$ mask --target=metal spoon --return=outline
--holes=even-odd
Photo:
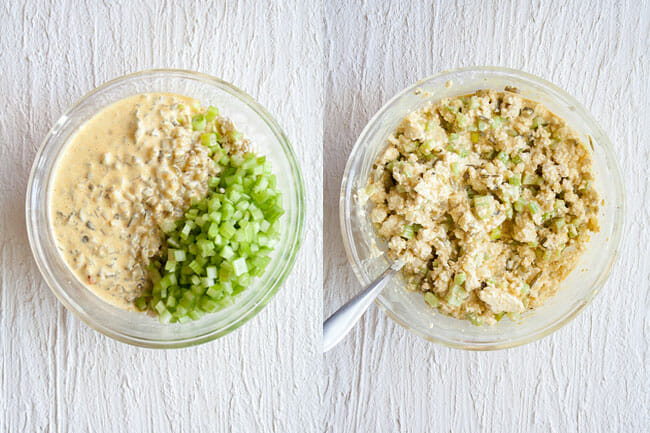
[[[323,352],[328,351],[341,341],[353,327],[375,299],[384,287],[404,265],[403,261],[399,260],[392,263],[391,266],[361,292],[354,297],[341,307],[326,320],[323,325]]]

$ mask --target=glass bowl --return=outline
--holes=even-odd
[[[296,157],[286,135],[268,112],[249,96],[231,84],[207,75],[189,71],[160,69],[140,72],[115,79],[90,92],[65,112],[48,133],[37,154],[30,175],[26,198],[26,218],[29,241],[37,264],[47,284],[65,307],[94,329],[117,340],[139,346],[162,348],[183,347],[203,343],[227,334],[242,325],[260,311],[277,291],[291,270],[302,240],[305,208],[303,181]],[[202,319],[184,324],[160,324],[156,318],[142,313],[126,311],[104,302],[81,284],[73,274],[57,251],[49,216],[49,193],[56,163],[65,145],[78,128],[103,108],[128,96],[146,92],[160,92],[180,94],[195,98],[205,105],[215,105],[252,141],[257,151],[272,162],[274,172],[278,174],[278,188],[282,191],[286,213],[283,217],[281,240],[263,277],[255,279],[249,288],[240,294],[233,305],[215,313],[205,315]]]
[[[579,102],[558,87],[538,77],[516,70],[493,67],[474,67],[445,72],[422,80],[401,92],[384,105],[363,130],[350,155],[343,176],[340,199],[340,222],[346,254],[359,281],[363,287],[385,270],[390,260],[376,251],[386,245],[376,234],[367,216],[370,205],[357,195],[364,188],[373,164],[386,145],[386,139],[408,112],[419,108],[429,101],[470,93],[480,89],[503,90],[506,85],[517,87],[523,97],[542,103],[554,113],[564,119],[588,142],[587,135],[592,137],[594,167],[596,178],[594,184],[604,200],[599,212],[600,232],[592,236],[587,250],[573,271],[560,285],[558,292],[540,308],[523,314],[520,321],[514,322],[504,317],[497,325],[478,327],[465,320],[459,320],[442,314],[430,308],[424,301],[422,293],[406,291],[402,278],[394,279],[378,297],[377,303],[390,317],[408,330],[431,341],[452,347],[473,350],[491,350],[512,347],[530,342],[543,337],[565,325],[581,311],[602,288],[619,254],[624,215],[624,196],[622,180],[611,143],[602,129]]]

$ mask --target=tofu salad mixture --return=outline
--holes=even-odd
[[[49,197],[50,219],[59,252],[79,280],[90,290],[105,301],[124,309],[146,311],[158,316],[162,322],[186,322],[233,303],[233,296],[245,289],[252,278],[262,275],[279,234],[278,220],[282,214],[281,198],[269,161],[251,151],[251,144],[216,107],[203,108],[196,100],[178,95],[149,93],[132,96],[107,107],[84,124],[68,143],[57,164]]]
[[[388,141],[388,145],[373,167],[366,189],[372,207],[370,218],[380,237],[388,241],[388,258],[404,260],[402,272],[409,289],[421,291],[427,304],[443,313],[479,325],[493,325],[506,314],[515,321],[524,311],[538,307],[557,290],[558,284],[573,270],[592,233],[599,231],[597,216],[599,197],[593,186],[594,173],[591,155],[574,130],[542,105],[521,97],[515,88],[506,87],[505,91],[481,90],[473,94],[440,100],[408,114]]]

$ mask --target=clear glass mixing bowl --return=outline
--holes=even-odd
[[[594,168],[596,176],[595,185],[603,200],[599,215],[601,231],[592,236],[587,252],[582,256],[576,268],[561,284],[557,293],[539,309],[525,313],[517,323],[505,318],[494,326],[476,327],[468,321],[451,318],[432,309],[424,302],[422,294],[406,290],[401,279],[396,279],[387,286],[377,299],[378,305],[395,321],[410,331],[429,340],[452,347],[473,350],[491,350],[511,347],[527,343],[543,337],[565,325],[590,302],[603,286],[619,254],[624,215],[624,196],[622,180],[612,145],[603,130],[578,101],[556,86],[538,77],[516,70],[493,67],[474,67],[445,72],[425,79],[404,90],[384,105],[363,130],[348,159],[342,182],[340,201],[340,221],[344,244],[348,258],[361,285],[365,286],[383,271],[389,263],[384,254],[377,257],[375,243],[381,249],[385,245],[377,236],[367,216],[370,205],[359,200],[357,192],[364,188],[373,164],[386,145],[386,140],[408,112],[420,108],[428,101],[470,93],[480,89],[503,90],[506,85],[517,87],[523,97],[542,103],[580,133],[586,144],[590,135],[594,148],[593,152]]]
[[[65,112],[48,133],[35,158],[28,185],[26,201],[26,215],[28,236],[34,257],[47,284],[65,307],[94,329],[117,340],[139,346],[162,348],[183,347],[203,343],[227,334],[242,325],[260,311],[277,291],[291,270],[302,240],[305,209],[303,181],[295,154],[285,134],[269,113],[248,95],[230,84],[216,78],[195,72],[179,70],[151,70],[136,73],[115,79],[90,92]],[[206,315],[200,320],[184,324],[160,324],[156,318],[141,313],[125,311],[103,301],[82,285],[73,274],[57,251],[49,216],[49,194],[56,163],[66,144],[78,128],[103,108],[125,97],[145,92],[160,92],[180,94],[195,98],[206,105],[216,105],[254,144],[256,151],[267,156],[278,176],[278,186],[283,194],[285,213],[283,219],[281,240],[263,277],[256,279],[250,287],[239,295],[234,305],[215,313]]]

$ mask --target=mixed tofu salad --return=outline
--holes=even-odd
[[[408,114],[388,140],[388,145],[373,166],[366,189],[371,205],[370,218],[380,237],[387,241],[389,258],[404,260],[402,272],[409,289],[420,291],[429,305],[442,313],[480,325],[493,325],[506,314],[515,321],[524,311],[538,307],[557,290],[559,284],[573,269],[587,245],[591,234],[599,230],[598,220],[599,196],[593,185],[594,175],[590,152],[575,131],[541,104],[523,98],[515,88],[506,87],[505,91],[485,90],[428,104]]]

